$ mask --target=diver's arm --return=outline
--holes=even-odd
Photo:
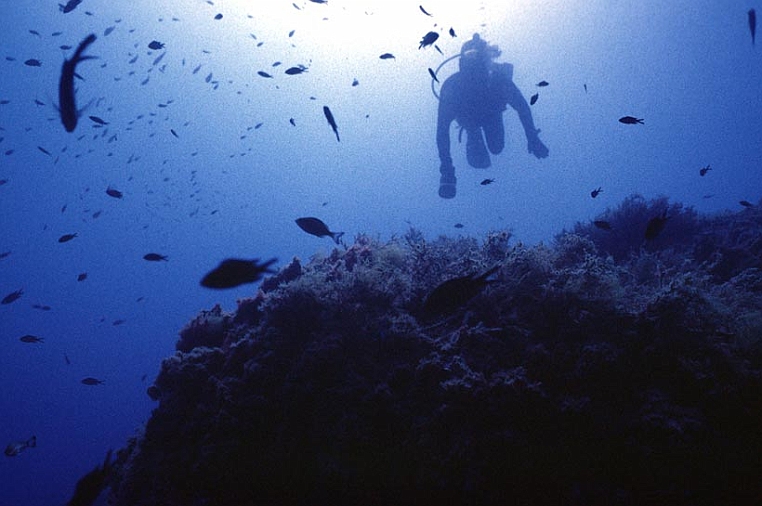
[[[539,134],[540,130],[535,127],[531,111],[528,103],[514,83],[511,81],[507,87],[507,101],[518,114],[526,135],[528,146],[528,151],[533,154],[538,158],[546,158],[548,155],[548,149],[539,138]]]

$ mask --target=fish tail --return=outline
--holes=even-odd
[[[331,233],[331,237],[333,238],[336,243],[337,244],[341,244],[340,238],[344,235],[344,232],[333,232],[335,233]]]
[[[32,436],[26,443],[26,446],[29,447],[36,447],[36,436]]]

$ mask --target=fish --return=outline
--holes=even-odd
[[[454,225],[454,228],[461,229],[465,228],[463,224],[459,222]]]
[[[97,116],[91,116],[93,115],[89,116],[89,119],[95,123],[101,125],[108,125],[108,123],[101,118]]]
[[[67,365],[71,365],[71,362],[67,354],[64,353],[64,356],[65,362]]]
[[[288,34],[289,39],[290,38],[294,36],[295,30],[291,30]]]
[[[439,83],[439,81],[434,70],[433,69],[429,67],[428,70],[429,73],[431,77],[435,82]]]
[[[322,4],[326,4],[328,3],[327,0],[309,0],[313,3]]]
[[[594,227],[595,226],[600,229],[609,231],[613,229],[612,228],[609,222],[604,220],[595,220],[594,222],[593,220]]]
[[[630,116],[624,116],[617,120],[621,123],[626,124],[644,124],[644,120]]]
[[[109,450],[102,465],[96,467],[85,475],[76,483],[75,490],[70,500],[67,502],[67,506],[90,506],[94,504],[107,486],[113,471],[113,463],[111,460],[112,450]]]
[[[162,255],[155,253],[148,253],[143,256],[144,260],[151,261],[168,261],[168,257],[166,255]]]
[[[741,200],[740,202],[739,200],[739,204],[744,207],[750,208],[755,207],[753,206],[755,205],[750,202],[745,200]]]
[[[547,81],[543,80],[536,84],[536,86],[541,87],[545,87],[549,85],[549,83]]]
[[[86,377],[81,380],[81,383],[85,385],[92,386],[99,385],[104,383],[104,381],[91,377]]]
[[[332,113],[328,106],[324,106],[323,109],[324,114],[328,122],[336,136],[338,143],[340,140],[337,125],[334,118]]]
[[[295,120],[294,118],[290,118],[289,121],[292,126],[296,126]]]
[[[175,130],[174,129],[170,129],[171,134],[175,137],[179,139],[179,137]]]
[[[77,281],[79,282],[83,281],[87,278],[87,274],[88,273],[84,272],[77,275]]]
[[[126,321],[125,319],[117,319],[112,322],[112,326],[119,326],[127,322]]]
[[[359,85],[359,81],[355,78],[354,78],[351,85],[354,87]]]
[[[37,336],[27,334],[19,338],[20,341],[26,343],[40,343],[44,342],[44,338],[41,338]]]
[[[220,13],[218,13],[214,18],[215,20],[219,20],[223,18],[223,15]]]
[[[33,304],[32,307],[43,311],[48,311],[52,309],[51,306],[47,305]]]
[[[295,220],[296,223],[301,229],[309,234],[319,237],[324,237],[329,236],[338,244],[340,244],[340,239],[344,234],[344,232],[334,232],[330,231],[326,224],[318,218],[312,217],[303,217]]]
[[[241,285],[258,281],[265,273],[274,273],[275,271],[269,268],[277,259],[273,258],[263,263],[258,259],[250,260],[231,258],[224,260],[215,268],[206,274],[202,279],[200,283],[204,287],[216,289],[223,289],[236,287]]]
[[[530,105],[534,105],[537,101],[539,97],[539,95],[537,92],[530,97]]]
[[[448,315],[453,313],[466,304],[477,295],[492,281],[487,279],[499,269],[499,265],[490,269],[478,276],[474,274],[453,278],[443,282],[433,289],[428,295],[423,303],[422,314],[425,318],[429,318]]]
[[[32,448],[36,447],[36,436],[33,436],[27,440],[15,442],[8,444],[4,452],[6,456],[11,457],[16,456],[28,448]]]
[[[76,128],[80,112],[76,107],[74,80],[77,64],[85,60],[94,58],[90,56],[83,56],[83,52],[96,40],[95,34],[89,34],[79,45],[71,59],[65,59],[62,68],[59,86],[59,105],[61,120],[67,132],[73,132]]]
[[[42,66],[42,62],[40,60],[32,58],[33,59],[27,59],[24,63],[25,65],[33,67],[40,67]]]
[[[302,65],[298,65],[300,66],[294,66],[289,68],[284,72],[288,75],[298,75],[303,73],[307,71],[306,67]]]
[[[82,0],[69,0],[65,5],[59,4],[60,11],[65,14],[70,12],[74,10],[80,3],[81,5]]]
[[[496,180],[494,179],[489,178],[482,180],[480,183],[480,185],[486,185],[484,186],[491,184]]]
[[[454,28],[451,27],[449,30],[449,35],[454,38],[457,37],[456,32],[455,33]]]
[[[590,196],[593,198],[595,198],[603,191],[601,187],[597,187],[599,188],[593,190],[590,192]]]
[[[0,304],[9,304],[15,301],[21,297],[23,293],[23,289],[19,289],[19,290],[12,292],[7,295],[1,300],[0,299]]]
[[[58,242],[60,243],[64,243],[70,241],[75,238],[77,237],[77,233],[73,233],[69,234],[65,234],[59,237]]]
[[[379,58],[383,60],[390,59],[396,59],[394,55],[390,53],[384,53],[380,55]]]
[[[12,252],[9,250],[7,251],[3,251],[5,252],[0,253],[0,259],[6,258],[11,255]]]
[[[756,14],[755,9],[751,8],[748,12],[748,21],[752,42],[753,45],[755,45],[756,19]]]
[[[439,38],[439,34],[430,30],[429,32],[424,35],[419,45],[419,49],[421,49],[432,45]]]
[[[266,72],[262,71],[259,71],[256,73],[262,77],[267,78],[271,78],[274,77],[270,74]]]
[[[149,48],[153,50],[159,50],[164,48],[165,44],[156,40],[152,40],[148,45]]]
[[[434,17],[431,14],[426,11],[422,5],[419,5],[419,9],[420,9],[422,13],[430,17]]]
[[[35,35],[39,37],[41,37],[40,33],[38,31],[31,29],[30,28],[29,33]]]
[[[711,170],[711,167],[708,163],[708,165],[700,169],[700,176],[705,176],[708,171]]]
[[[649,220],[647,224],[646,229],[644,236],[646,240],[652,240],[656,238],[663,230],[665,226],[668,219],[667,214],[666,208],[661,215],[654,217]]]
[[[116,27],[114,26],[110,26],[105,29],[103,35],[106,36],[110,35],[110,33],[112,33]]]
[[[123,193],[120,191],[109,186],[108,186],[106,190],[106,194],[114,198],[120,199],[123,197]]]
[[[39,151],[40,151],[45,154],[49,156],[52,156],[50,152],[44,148],[40,146],[37,146]]]

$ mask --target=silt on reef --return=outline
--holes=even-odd
[[[428,240],[415,230],[384,244],[362,235],[353,245],[279,274],[253,298],[241,300],[236,314],[225,315],[219,307],[203,313],[181,332],[182,351],[164,361],[153,391],[159,403],[141,436],[120,453],[111,493],[114,505],[262,504],[271,505],[554,504],[754,504],[762,494],[762,402],[762,338],[762,282],[757,214],[714,218],[695,217],[710,234],[684,234],[617,256],[603,251],[593,228],[560,235],[552,246],[509,246],[510,233],[493,231],[482,243],[472,238]],[[496,265],[492,280],[480,293],[434,322],[418,320],[426,294],[448,279],[487,271]],[[746,248],[743,260],[727,261],[731,248]],[[644,223],[651,209],[638,218],[630,202],[627,218]],[[751,230],[739,231],[741,217]]]

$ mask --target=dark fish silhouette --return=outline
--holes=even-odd
[[[419,10],[420,8],[421,12],[428,16],[433,17],[431,14],[426,11],[422,5],[419,5]]]
[[[344,234],[344,232],[334,232],[330,231],[326,224],[318,218],[312,217],[303,217],[295,220],[296,224],[303,230],[309,234],[320,237],[330,236],[337,244],[340,244],[340,239]]]
[[[755,207],[753,206],[755,205],[750,202],[745,200],[741,200],[740,202],[739,200],[739,204],[745,207],[750,208]]]
[[[40,67],[42,66],[42,62],[40,60],[36,59],[27,59],[24,63],[25,65],[33,67]]]
[[[148,45],[149,48],[153,50],[157,50],[165,48],[165,44],[160,42],[156,40],[152,40]]]
[[[620,122],[624,124],[644,124],[644,120],[630,116],[624,116],[619,119],[619,123]]]
[[[166,255],[162,255],[155,253],[149,253],[145,255],[144,254],[143,258],[148,261],[168,261],[168,257]]]
[[[244,284],[256,282],[261,278],[263,274],[276,272],[268,268],[278,260],[273,258],[263,263],[259,264],[259,259],[247,260],[230,258],[222,261],[218,266],[203,277],[200,283],[203,287],[218,289],[232,288]]]
[[[113,188],[109,186],[106,190],[106,194],[114,198],[116,198],[120,199],[123,197],[123,193],[120,191]]]
[[[113,470],[113,463],[111,459],[112,450],[109,450],[102,465],[96,467],[81,478],[77,483],[71,499],[67,502],[67,506],[92,506],[96,501],[108,484]]]
[[[473,275],[475,274],[450,279],[440,284],[429,294],[424,302],[422,310],[424,317],[434,317],[448,315],[453,313],[466,304],[483,290],[490,282],[487,278],[498,270],[499,266],[495,266],[479,276]]]
[[[433,44],[439,38],[439,34],[435,32],[431,31],[424,35],[419,45],[419,49],[427,47]]]
[[[36,446],[36,436],[32,436],[31,438],[25,441],[21,441],[10,443],[6,448],[4,452],[6,456],[11,457],[16,456],[26,449],[28,448],[32,448]]]
[[[648,222],[646,227],[645,236],[645,240],[652,240],[656,238],[663,230],[665,226],[668,219],[667,214],[667,210],[665,209],[662,214],[662,215],[651,218]]]
[[[456,32],[455,34],[454,28],[451,27],[449,30],[449,33],[452,38],[456,37]]]
[[[108,125],[108,123],[100,117],[91,115],[90,117],[89,115],[89,119],[95,123],[103,126]]]
[[[539,97],[539,95],[537,92],[530,97],[530,105],[534,105],[537,101]]]
[[[87,273],[83,273],[85,272],[78,274],[77,279],[78,282],[84,281],[87,277]]]
[[[494,182],[495,180],[496,179],[487,178],[489,179],[485,179],[480,182],[481,185],[485,185],[485,186],[490,184]]]
[[[27,343],[40,343],[44,342],[44,339],[37,336],[31,335],[25,335],[21,337],[18,339],[22,342]]]
[[[609,222],[608,221],[600,220],[596,220],[592,222],[597,228],[608,231],[612,230],[612,228]]]
[[[262,71],[259,71],[256,73],[262,77],[267,78],[271,78],[274,77],[270,74],[266,72]]]
[[[58,242],[60,243],[64,243],[70,241],[75,238],[77,237],[77,233],[72,233],[74,234],[65,234],[59,237]]]
[[[748,12],[748,20],[753,46],[755,43],[756,21],[756,14],[755,9],[751,8]]]
[[[328,106],[324,106],[323,109],[324,114],[328,122],[336,136],[338,142],[340,142],[340,140],[337,125],[334,118],[332,113]]]
[[[384,53],[380,55],[379,58],[383,60],[390,59],[395,59],[395,57],[393,54],[389,53]]]
[[[62,68],[59,86],[59,104],[61,120],[67,132],[73,132],[76,127],[80,113],[76,107],[74,80],[77,63],[94,57],[82,55],[89,45],[93,43],[96,39],[95,34],[89,34],[80,44],[71,59],[65,59]]]
[[[214,18],[215,20],[219,20],[223,18],[223,15],[220,13],[218,13]]]
[[[539,82],[536,86],[541,87],[545,87],[549,85],[549,83],[547,81],[543,80]]]
[[[598,188],[591,191],[590,194],[592,198],[595,198],[603,191],[601,187],[598,187]]]
[[[708,171],[711,170],[711,166],[708,164],[707,166],[700,169],[700,176],[705,176]]]
[[[104,381],[91,377],[86,377],[81,380],[81,383],[85,385],[92,386],[99,385],[104,383]]]
[[[433,69],[429,67],[428,70],[429,73],[432,78],[435,82],[439,83],[439,81],[434,70]]]
[[[288,75],[298,75],[303,73],[307,71],[306,67],[302,65],[298,65],[300,66],[296,66],[288,68],[285,72]]]
[[[64,14],[72,11],[83,1],[81,0],[69,0],[65,5],[59,4],[59,8]]]

